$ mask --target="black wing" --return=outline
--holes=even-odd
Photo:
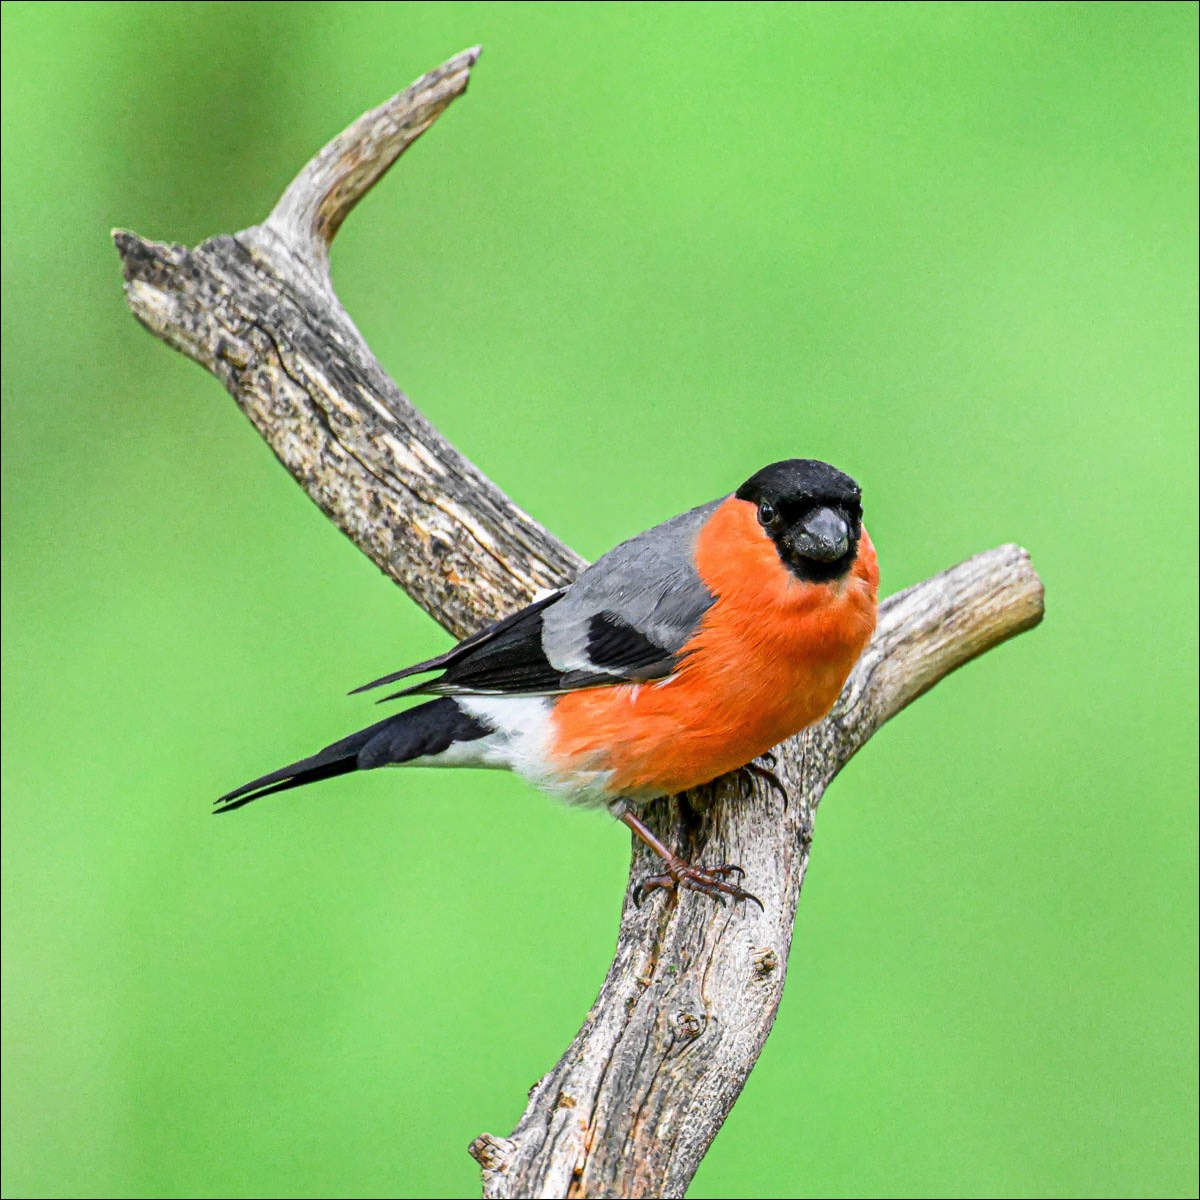
[[[536,662],[540,645],[543,610],[560,600],[566,592],[563,587],[468,637],[443,654],[384,676],[354,689],[350,694],[358,694],[414,675],[442,671],[440,680],[413,686],[383,698],[379,702],[434,689],[442,683],[466,673],[486,673],[486,665],[491,664],[502,672],[516,670],[524,664],[523,671],[531,681],[550,682],[552,669],[542,654],[543,665]],[[477,671],[471,672],[471,662],[477,663]],[[509,690],[491,686],[487,691]]]

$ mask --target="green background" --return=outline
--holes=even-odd
[[[363,110],[469,44],[486,46],[470,90],[353,215],[334,248],[340,295],[381,359],[422,410],[523,505],[587,555],[733,486],[776,457],[823,456],[860,478],[888,593],[1004,540],[1028,546],[1048,588],[1045,624],[951,678],[885,729],[833,787],[820,815],[786,997],[758,1069],[695,1180],[692,1196],[1196,1194],[1196,206],[1194,5],[6,4],[3,29],[4,799],[4,1188],[7,1195],[474,1195],[478,1179],[464,1146],[482,1129],[504,1135],[592,1002],[614,939],[629,847],[604,815],[566,810],[505,775],[442,773],[351,777],[212,821],[214,796],[377,717],[348,687],[448,645],[446,637],[331,527],[283,472],[214,380],[148,337],[124,309],[110,226],[190,244],[259,220],[306,157]]]

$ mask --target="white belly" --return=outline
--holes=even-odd
[[[553,698],[540,696],[455,696],[454,701],[462,710],[492,730],[484,736],[468,741],[456,742],[438,754],[417,757],[399,766],[422,766],[494,768],[511,770],[538,788],[570,803],[591,806],[607,805],[614,798],[605,787],[611,772],[593,771],[563,771],[555,768],[549,759],[553,733],[551,717]]]

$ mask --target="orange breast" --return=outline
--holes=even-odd
[[[612,794],[641,799],[683,791],[741,766],[828,713],[873,631],[876,617],[878,574],[875,551],[864,529],[854,567],[845,579],[829,584],[803,583],[784,567],[772,542],[759,526],[754,504],[731,497],[716,509],[697,540],[696,561],[702,579],[717,598],[686,648],[679,670],[662,682],[588,689],[560,696],[553,712],[552,760],[562,771],[609,771]]]

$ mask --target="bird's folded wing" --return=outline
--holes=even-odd
[[[718,501],[693,510],[625,542],[587,568],[573,585],[552,593],[470,637],[442,655],[388,675],[355,690],[364,691],[421,673],[440,672],[440,676],[388,695],[385,700],[413,694],[552,694],[615,683],[652,681],[672,674],[714,599],[695,569],[693,549],[700,528]]]

